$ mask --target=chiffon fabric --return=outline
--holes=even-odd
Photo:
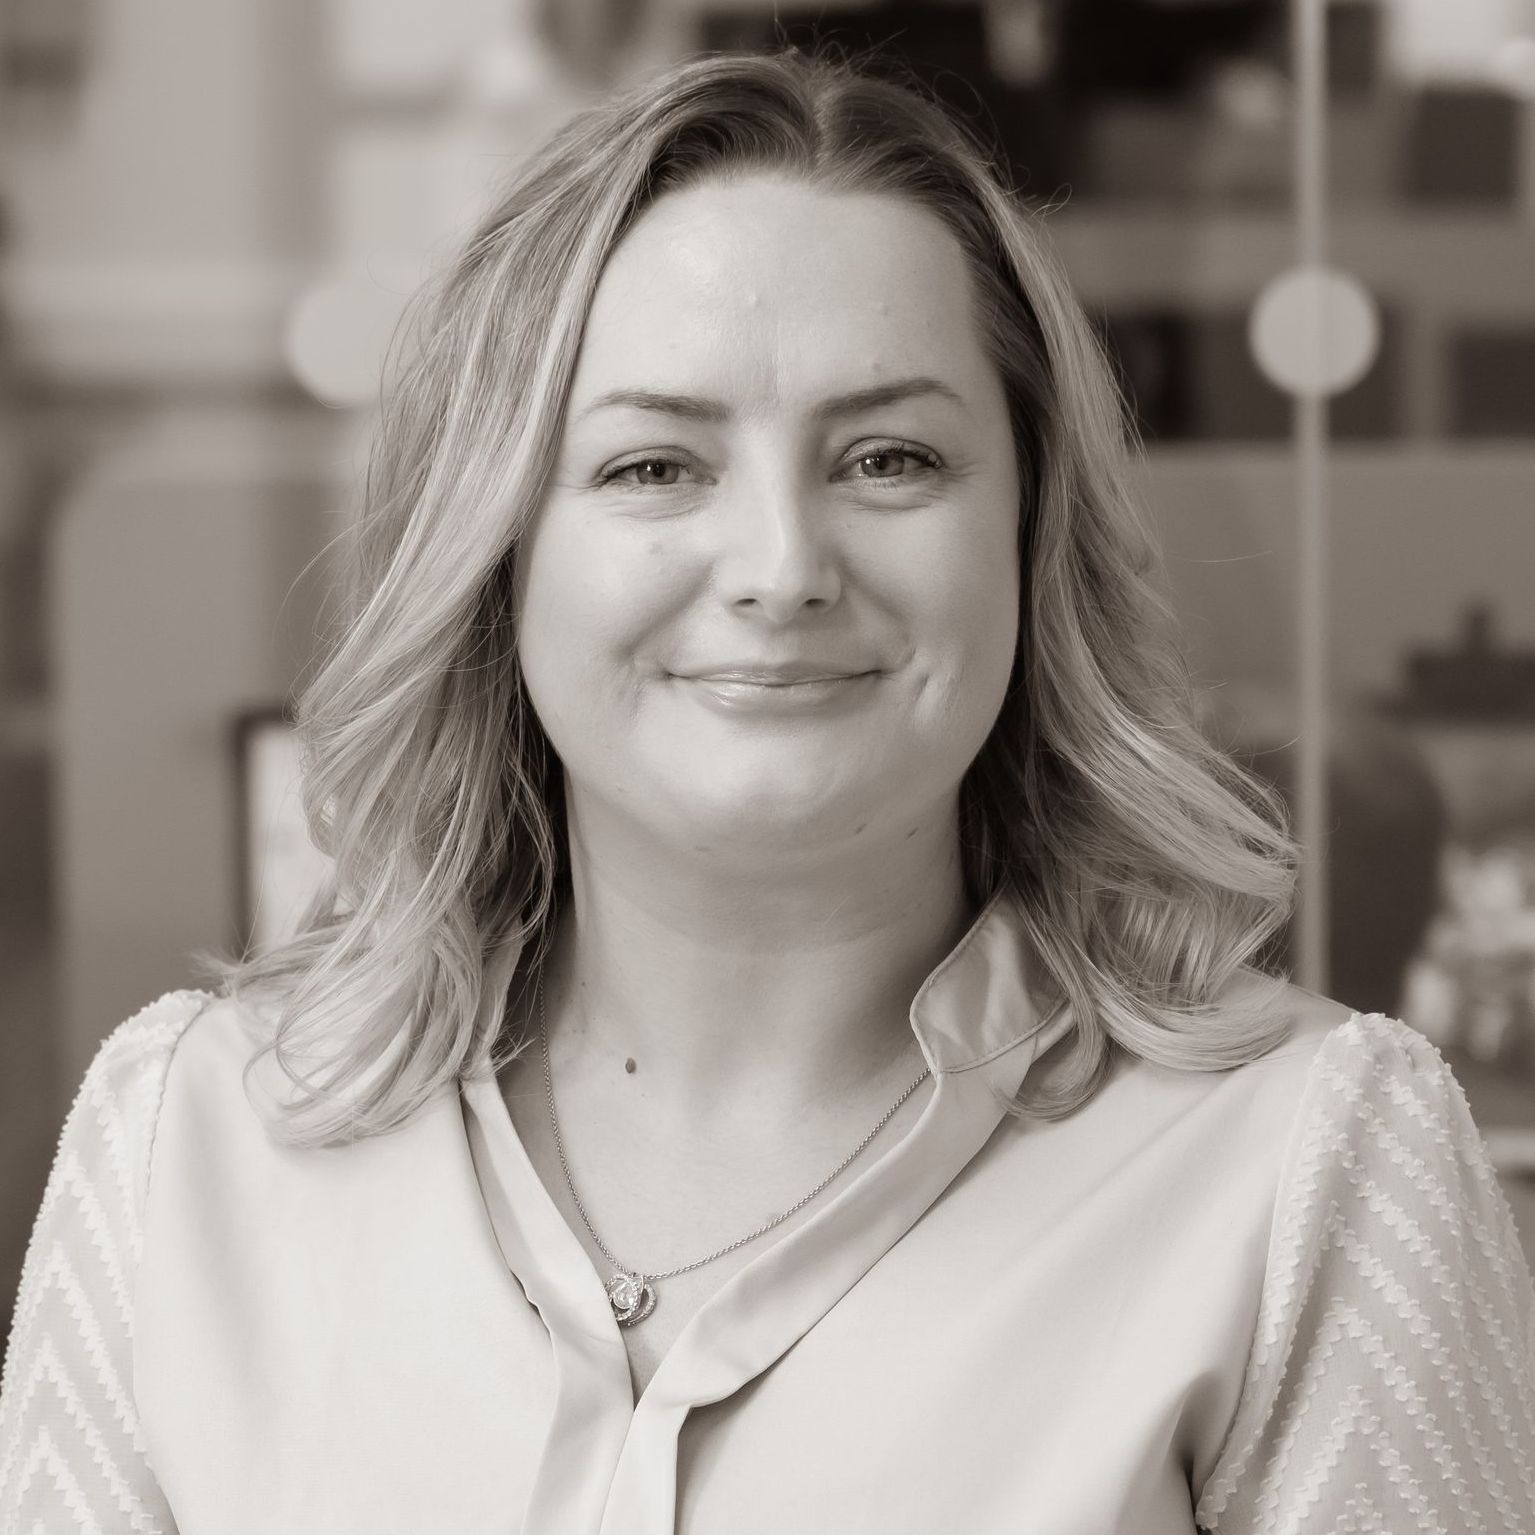
[[[1299,1025],[1263,1060],[1219,1073],[1179,1072],[1124,1057],[1086,1107],[1056,1123],[1010,1117],[1003,1103],[1073,1021],[1039,1006],[1017,907],[999,896],[922,987],[910,1017],[935,1083],[911,1128],[880,1137],[787,1234],[769,1236],[688,1323],[635,1403],[624,1348],[599,1275],[534,1171],[493,1078],[453,1082],[393,1134],[311,1152],[273,1145],[244,1094],[240,1072],[259,1042],[231,1002],[190,991],[169,994],[117,1028],[101,1047],[70,1110],[29,1247],[0,1396],[0,1531],[207,1535],[748,1535],[964,1532],[968,1535],[1335,1535],[1339,1532],[1535,1532],[1535,1289],[1505,1200],[1458,1085],[1434,1047],[1404,1024],[1378,1015]]]

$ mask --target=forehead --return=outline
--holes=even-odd
[[[708,182],[661,198],[636,221],[610,257],[598,287],[583,338],[571,404],[615,386],[703,386],[740,395],[757,404],[914,374],[945,376],[957,384],[990,367],[975,322],[973,281],[961,244],[937,216],[913,201],[892,195],[838,191],[768,175]]]

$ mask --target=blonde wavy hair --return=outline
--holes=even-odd
[[[561,768],[524,692],[515,644],[514,562],[556,457],[583,327],[604,263],[637,215],[665,193],[713,178],[768,171],[830,188],[908,198],[939,215],[964,249],[975,277],[981,330],[1006,386],[1020,469],[1021,634],[1012,682],[994,729],[960,786],[960,829],[968,891],[978,904],[1007,887],[1017,899],[1043,972],[1076,1014],[1066,1053],[1044,1089],[1013,1105],[1019,1114],[1061,1118],[1092,1097],[1119,1050],[1174,1068],[1222,1070],[1267,1052],[1288,1027],[1261,988],[1229,985],[1287,921],[1296,865],[1278,801],[1201,735],[1169,613],[1155,586],[1156,551],[1127,483],[1137,447],[1103,351],[1052,252],[1041,216],[1020,202],[980,142],[918,89],[834,57],[790,52],[700,57],[576,116],[516,174],[402,333],[353,540],[350,604],[332,648],[299,700],[306,816],[334,872],[291,939],[263,953],[209,963],[230,994],[268,1021],[268,1050],[300,1092],[267,1114],[270,1131],[286,1144],[315,1147],[389,1131],[453,1078],[500,1070],[521,1048],[509,1002],[543,958],[569,891]]]

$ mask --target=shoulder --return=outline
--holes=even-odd
[[[192,1158],[211,1166],[227,1151],[264,1143],[267,1131],[260,1105],[282,1095],[283,1072],[274,1059],[272,1048],[277,1032],[277,1005],[220,995],[206,996],[185,1023],[163,1061],[156,1131],[157,1147],[163,1142],[169,1155]],[[162,1152],[156,1149],[155,1166],[163,1165]]]
[[[218,1000],[207,991],[186,989],[166,993],[118,1024],[99,1046],[87,1074],[87,1080],[128,1081],[162,1066],[169,1059],[188,1026]]]
[[[100,1045],[79,1086],[62,1130],[54,1171],[58,1179],[90,1175],[128,1207],[125,1212],[134,1224],[147,1189],[149,1163],[171,1062],[192,1025],[218,1001],[212,994],[195,989],[166,993],[117,1025]]]
[[[187,990],[165,994],[116,1026],[97,1048],[64,1119],[28,1251],[22,1289],[45,1284],[40,1271],[56,1247],[72,1254],[91,1247],[107,1262],[118,1287],[137,1250],[152,1147],[160,1114],[169,1065],[184,1034],[214,1000],[208,993]]]
[[[1399,1020],[1360,1014],[1352,1008],[1295,986],[1249,973],[1222,995],[1231,1012],[1216,1025],[1265,1039],[1231,1065],[1192,1069],[1133,1058],[1117,1063],[1092,1133],[1101,1136],[1132,1135],[1176,1123],[1182,1136],[1209,1153],[1197,1173],[1201,1186],[1230,1185],[1234,1198],[1251,1198],[1254,1215],[1268,1221],[1298,1143],[1319,1120],[1338,1132],[1350,1127],[1342,1107],[1350,1103],[1390,1103],[1393,1080],[1444,1068],[1431,1043]]]
[[[110,1185],[137,1211],[146,1195],[152,1151],[169,1096],[189,1065],[198,1076],[197,1061],[210,1055],[229,1061],[248,1059],[260,1029],[248,1013],[228,999],[207,991],[188,989],[166,993],[117,1025],[100,1044],[79,1086],[61,1132],[54,1170],[59,1177],[69,1176],[72,1168],[85,1165],[110,1178]]]
[[[1349,1028],[1359,1015],[1353,1008],[1299,986],[1247,972],[1227,989],[1225,997],[1235,1003],[1244,1003],[1261,1009],[1266,1017],[1283,1022],[1283,1032],[1275,1044],[1252,1064],[1260,1065],[1299,1061],[1303,1069],[1334,1036]]]
[[[1454,1205],[1464,1212],[1483,1208],[1502,1234],[1511,1219],[1486,1148],[1461,1085],[1435,1044],[1407,1023],[1384,1014],[1355,1014],[1325,1037],[1310,1061],[1286,1160],[1285,1202],[1291,1223],[1308,1226],[1327,1214],[1369,1204],[1377,1214],[1382,1200],[1398,1204]]]
[[[1050,1134],[1067,1160],[1080,1159],[1087,1165],[1145,1159],[1147,1146],[1162,1146],[1168,1185],[1185,1192],[1193,1219],[1203,1220],[1212,1208],[1220,1207],[1229,1223],[1223,1233],[1259,1262],[1293,1132],[1306,1099],[1314,1063],[1344,1043],[1354,1017],[1351,1008],[1249,971],[1223,991],[1204,1024],[1216,1038],[1202,1040],[1198,1065],[1160,1060],[1126,1051],[1115,1058],[1105,1081],[1083,1111],[1061,1119]]]
[[[1219,993],[1206,1025],[1211,1036],[1203,1042],[1203,1063],[1198,1066],[1163,1064],[1129,1052],[1116,1063],[1115,1074],[1137,1093],[1181,1105],[1190,1100],[1207,1099],[1263,1105],[1269,1134],[1282,1133],[1304,1093],[1311,1066],[1322,1053],[1336,1050],[1349,1035],[1357,1016],[1351,1008],[1286,982],[1244,970]]]
[[[1380,1012],[1363,1013],[1292,985],[1279,990],[1274,1003],[1288,1022],[1283,1038],[1268,1052],[1251,1063],[1252,1071],[1284,1075],[1297,1090],[1297,1116],[1324,1120],[1336,1133],[1391,1117],[1425,1129],[1431,1128],[1422,1108],[1432,1100],[1441,1127],[1452,1125],[1457,1136],[1475,1135],[1465,1100],[1451,1068],[1433,1042],[1407,1022]]]
[[[1377,1053],[1392,1048],[1405,1052],[1420,1036],[1402,1022],[1377,1014],[1363,1015],[1347,1005],[1289,983],[1249,973],[1226,990],[1224,998],[1243,1014],[1242,1025],[1261,1023],[1271,1036],[1269,1047],[1228,1072],[1256,1093],[1287,1102],[1298,1111],[1318,1074],[1344,1068],[1356,1072]]]
[[[169,1049],[175,1060],[170,1069],[178,1076],[194,1074],[203,1066],[238,1061],[242,1066],[258,1050],[270,1041],[275,1031],[275,1019],[271,1008],[254,1006],[226,995],[195,992],[172,994],[196,1000],[178,1026],[172,1025],[175,1037]]]
[[[1353,1062],[1356,1069],[1365,1062],[1389,1062],[1421,1068],[1445,1064],[1431,1040],[1402,1020],[1379,1012],[1364,1013],[1293,984],[1272,983],[1271,1007],[1285,1020],[1286,1030],[1282,1039],[1256,1063],[1300,1060],[1308,1064]]]
[[[117,1025],[99,1046],[77,1093],[76,1106],[85,1098],[141,1099],[145,1093],[162,1090],[174,1064],[187,1057],[211,1052],[225,1054],[255,1045],[262,1029],[251,1013],[227,998],[207,991],[190,989],[168,992]]]
[[[117,1025],[100,1044],[78,1088],[61,1136],[60,1153],[86,1150],[89,1144],[102,1138],[135,1165],[146,1160],[170,1062],[189,1027],[217,1001],[211,993],[181,989],[163,995]]]
[[[1259,1082],[1268,1082],[1293,1105],[1288,1172],[1296,1174],[1295,1159],[1305,1143],[1327,1142],[1335,1151],[1389,1131],[1393,1147],[1425,1135],[1466,1145],[1478,1141],[1463,1094],[1451,1068],[1432,1041],[1405,1021],[1382,1013],[1363,1013],[1295,986],[1279,988],[1273,1002],[1288,1022],[1283,1037],[1272,1049],[1242,1069]]]

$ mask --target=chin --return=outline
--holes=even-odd
[[[870,808],[882,797],[871,784],[840,792],[823,777],[798,784],[777,783],[744,788],[738,783],[700,783],[679,777],[673,784],[683,792],[676,806],[677,817],[694,847],[754,849],[783,853],[790,845],[821,845],[853,834],[870,819]]]

